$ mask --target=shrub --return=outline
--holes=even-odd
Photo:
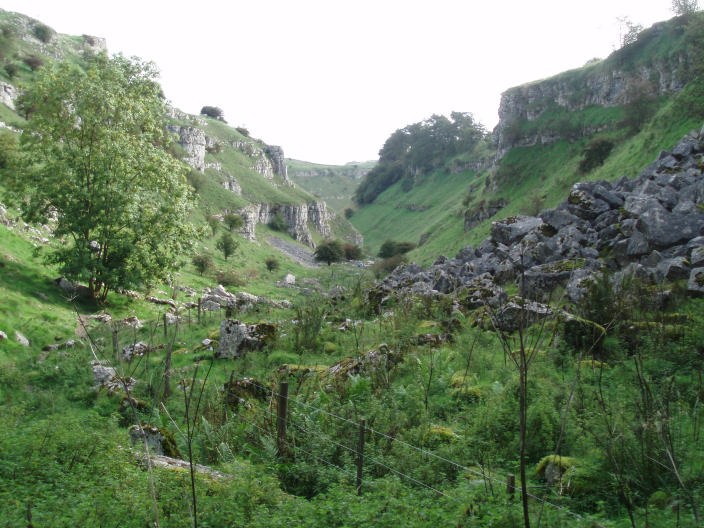
[[[230,232],[231,231],[241,228],[245,224],[242,216],[232,213],[227,213],[224,218],[224,222],[227,226]]]
[[[193,257],[192,262],[198,272],[201,276],[207,271],[213,267],[213,260],[211,256],[207,254],[198,254]]]
[[[208,215],[207,217],[206,215],[206,220],[211,230],[213,237],[215,234],[220,224],[220,221],[218,217],[214,215]]]
[[[28,55],[30,56],[23,57],[22,60],[32,71],[36,71],[39,68],[44,65],[44,61],[41,57],[34,55]]]
[[[280,264],[278,260],[274,257],[267,257],[265,261],[265,264],[268,271],[271,272],[278,270],[280,268]]]
[[[276,211],[273,216],[268,225],[272,229],[276,231],[283,232],[287,231],[287,225],[280,212]]]
[[[358,260],[362,258],[362,251],[360,247],[354,244],[344,244],[343,248],[344,256],[345,260]]]
[[[203,106],[201,109],[200,114],[219,120],[226,123],[224,116],[224,112],[221,108],[214,106]]]
[[[382,258],[389,258],[397,255],[401,255],[406,253],[410,251],[416,247],[415,243],[407,242],[398,242],[388,239],[382,244],[378,253],[378,256]]]
[[[240,275],[234,271],[230,270],[217,270],[215,275],[216,281],[220,284],[224,286],[235,286],[237,287],[242,286],[246,283]]]
[[[205,184],[207,180],[206,176],[202,173],[195,169],[191,169],[188,173],[186,177],[189,184],[194,190],[198,194]]]
[[[580,172],[586,173],[603,164],[606,159],[609,155],[614,146],[614,142],[604,139],[596,139],[591,141],[589,145],[582,151],[583,158],[580,162],[579,167]]]
[[[52,29],[45,25],[38,22],[33,28],[33,33],[35,37],[44,43],[48,43],[51,39],[54,33]]]
[[[321,242],[316,248],[314,252],[315,259],[318,261],[325,262],[329,265],[334,262],[340,262],[344,257],[344,251],[341,242],[338,240],[328,240],[330,241]]]
[[[222,252],[226,261],[229,256],[233,255],[240,244],[235,240],[229,232],[225,232],[221,237],[216,244],[216,248]]]
[[[249,130],[244,127],[236,127],[236,130],[241,134],[246,137],[249,137],[250,135]]]
[[[349,207],[344,210],[344,215],[346,219],[350,219],[354,214],[355,211],[351,208],[350,209]]]
[[[14,78],[18,71],[18,68],[16,64],[12,63],[9,63],[4,66],[4,69],[9,78],[12,79]]]
[[[372,265],[372,270],[376,278],[378,279],[389,274],[398,266],[406,263],[407,259],[404,255],[394,255],[394,256],[375,262],[373,266]]]

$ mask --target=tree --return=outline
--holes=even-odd
[[[617,17],[617,22],[619,23],[620,43],[621,48],[625,47],[635,42],[638,38],[640,34],[644,29],[642,25],[633,23],[629,17],[624,16],[622,17]]]
[[[345,208],[344,213],[344,215],[346,219],[350,219],[354,214],[354,210],[353,209],[348,207],[349,208]]]
[[[201,276],[207,271],[213,267],[213,260],[211,256],[207,254],[198,254],[193,257],[192,262],[194,266]]]
[[[226,261],[229,256],[233,255],[239,246],[239,244],[233,237],[229,232],[224,232],[216,244],[216,248],[222,252]]]
[[[224,221],[230,232],[240,228],[244,225],[244,221],[241,215],[230,213],[224,216]]]
[[[671,9],[675,16],[688,15],[697,12],[699,9],[698,0],[672,0],[671,5]]]
[[[362,258],[362,250],[358,245],[354,244],[344,244],[343,248],[344,256],[346,260],[358,260]]]
[[[267,257],[265,261],[265,264],[268,271],[271,272],[278,270],[280,268],[280,264],[278,260],[274,257]]]
[[[220,225],[220,221],[218,217],[214,215],[209,215],[205,218],[211,230],[212,234],[214,237]]]
[[[224,112],[221,108],[214,106],[203,106],[199,114],[208,116],[226,123],[224,116]]]
[[[48,260],[59,265],[59,272],[70,279],[87,281],[90,295],[102,301],[111,289],[150,286],[176,269],[178,256],[191,248],[199,232],[186,220],[193,203],[184,177],[188,168],[164,151],[171,139],[164,126],[164,105],[153,64],[102,54],[90,58],[84,69],[68,62],[50,65],[40,70],[34,82],[24,91],[18,107],[31,110],[20,141],[21,159],[17,170],[8,179],[8,186],[26,221],[45,221],[50,212],[58,215],[54,236],[66,241],[49,251]]]
[[[325,262],[329,265],[334,262],[340,262],[344,257],[344,253],[342,243],[338,240],[329,240],[320,243],[316,248],[314,252],[315,259],[319,261]]]

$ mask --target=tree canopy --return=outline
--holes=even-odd
[[[475,120],[471,113],[452,112],[449,118],[441,115],[434,115],[423,121],[409,125],[396,131],[387,139],[379,153],[379,162],[367,175],[355,192],[355,200],[361,204],[370,203],[384,190],[400,180],[409,181],[408,191],[412,187],[413,179],[418,175],[424,175],[439,167],[450,158],[462,152],[471,151],[486,134],[484,127]]]
[[[319,261],[325,262],[329,265],[334,262],[339,262],[343,260],[344,256],[344,251],[342,243],[338,240],[327,240],[317,245],[314,252],[315,259]]]
[[[148,285],[165,278],[176,269],[178,256],[190,248],[198,233],[186,219],[192,204],[185,178],[187,167],[163,150],[172,141],[163,124],[164,106],[154,65],[137,60],[102,54],[90,58],[83,68],[67,62],[49,65],[39,71],[35,80],[22,94],[19,105],[28,117],[20,142],[21,153],[17,168],[7,179],[13,196],[27,221],[44,221],[53,214],[56,218],[55,236],[65,242],[49,249],[48,260],[57,264],[61,273],[70,279],[86,281],[93,298],[104,299],[110,290]]]

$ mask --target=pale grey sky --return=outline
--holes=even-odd
[[[197,114],[204,105],[220,106],[230,124],[246,126],[254,137],[282,146],[287,157],[322,163],[341,163],[374,159],[386,138],[395,130],[436,113],[471,112],[490,130],[496,125],[500,93],[513,86],[549,76],[583,65],[588,59],[607,56],[619,42],[618,16],[627,16],[646,27],[671,17],[669,0],[508,0],[491,2],[468,0],[259,0],[201,1],[123,0],[117,3],[92,0],[1,0],[1,8],[35,17],[63,34],[90,34],[106,38],[109,51],[139,56],[157,63],[166,96],[180,109]]]

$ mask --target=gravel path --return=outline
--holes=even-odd
[[[294,260],[305,267],[312,268],[319,268],[318,264],[314,258],[313,251],[282,239],[273,236],[268,239],[269,244],[276,249]]]

